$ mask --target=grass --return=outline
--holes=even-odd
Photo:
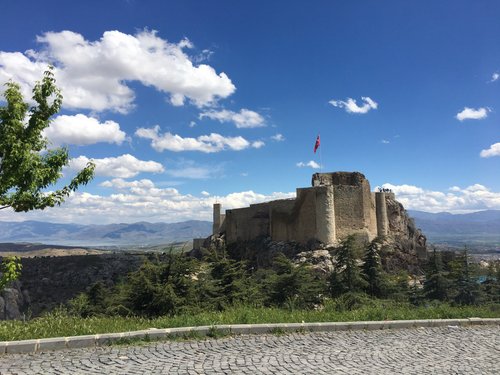
[[[140,317],[108,317],[104,316],[83,318],[68,315],[62,310],[57,310],[43,317],[33,319],[26,322],[18,321],[0,321],[0,341],[8,341],[41,338],[71,336],[132,331],[150,328],[165,328],[199,326],[212,326],[220,324],[296,323],[305,322],[332,322],[355,321],[398,320],[464,318],[474,317],[487,318],[500,318],[500,307],[496,305],[474,307],[470,306],[460,307],[454,307],[447,304],[440,304],[423,307],[416,307],[408,304],[382,301],[375,306],[363,307],[350,311],[337,311],[333,304],[327,304],[322,311],[308,310],[288,310],[276,308],[258,308],[241,306],[230,308],[222,312],[207,312],[191,315],[167,316],[151,319]],[[214,337],[218,336],[219,332],[214,328],[212,333]]]

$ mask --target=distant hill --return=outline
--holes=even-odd
[[[207,221],[196,221],[192,220],[178,223],[160,223],[138,222],[130,224],[89,225],[69,224],[60,224],[34,221],[16,222],[0,222],[0,242],[24,242],[76,246],[149,246],[188,241],[193,238],[206,237],[211,233],[212,223]],[[490,210],[464,214],[436,213],[408,210],[409,215],[414,219],[417,227],[423,230],[429,242],[461,247],[465,244],[474,248],[496,249],[500,250],[500,210]]]
[[[0,242],[35,242],[59,245],[92,246],[121,246],[125,245],[146,246],[188,241],[194,238],[207,236],[211,233],[212,223],[205,221],[197,221],[193,220],[176,223],[158,223],[140,222],[129,224],[89,225],[48,223],[35,221],[13,222],[0,222]]]
[[[466,244],[471,246],[496,248],[500,249],[500,210],[488,210],[465,214],[451,214],[446,212],[436,213],[408,210],[409,215],[414,219],[416,224],[424,233],[430,242],[439,243],[445,243],[451,245],[462,246]]]

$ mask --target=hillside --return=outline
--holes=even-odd
[[[466,244],[470,246],[496,249],[500,249],[500,210],[489,210],[463,214],[452,214],[444,212],[438,213],[430,213],[426,212],[409,210],[409,215],[414,218],[417,227],[421,228],[431,243],[442,243],[457,246],[462,246]]]
[[[93,246],[114,246],[127,245],[146,246],[189,241],[197,237],[206,237],[211,231],[211,222],[192,220],[178,223],[159,223],[139,222],[130,224],[88,225],[47,223],[35,221],[15,222],[0,222],[0,242],[31,242],[48,243],[56,245]]]
[[[122,246],[126,245],[143,246],[151,246],[176,242],[190,241],[194,238],[208,236],[211,232],[212,223],[205,221],[196,221],[192,220],[178,223],[158,223],[140,222],[129,224],[89,225],[48,223],[35,221],[15,222],[0,222],[0,242],[17,242],[48,243],[56,245],[83,246]],[[417,227],[421,229],[431,243],[440,243],[452,246],[462,246],[466,244],[473,247],[481,248],[500,249],[500,210],[489,210],[465,214],[433,213],[412,210],[408,210],[409,215],[414,219]]]

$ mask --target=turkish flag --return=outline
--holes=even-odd
[[[314,147],[314,152],[315,154],[320,145],[320,136],[318,135],[316,139],[316,141]]]

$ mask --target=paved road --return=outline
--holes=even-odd
[[[195,374],[416,374],[500,374],[500,326],[483,327],[478,326],[464,328],[453,327],[371,331],[355,331],[307,334],[240,336],[199,341],[169,342],[160,342],[144,345],[56,351],[37,354],[0,355],[0,374]]]

